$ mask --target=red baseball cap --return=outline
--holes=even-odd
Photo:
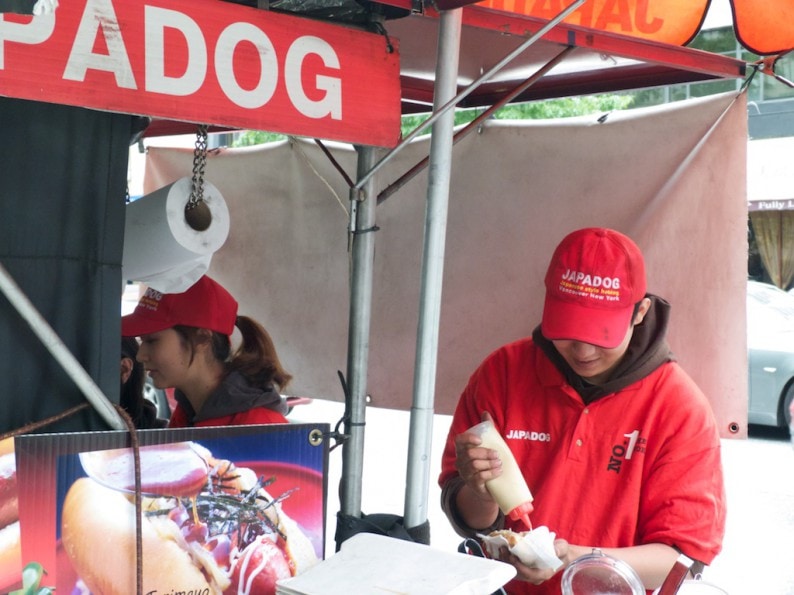
[[[626,336],[635,304],[644,298],[646,293],[646,280],[644,260],[639,247],[628,237],[614,230],[603,228],[586,228],[572,232],[562,240],[554,252],[545,278],[546,294],[541,326],[542,335],[550,340],[575,340],[607,348],[617,347]]]
[[[234,329],[237,314],[238,304],[228,291],[212,279],[205,275],[183,293],[167,294],[148,288],[139,301],[133,313],[122,317],[122,336],[141,336],[161,331],[179,325],[209,329],[230,336]]]

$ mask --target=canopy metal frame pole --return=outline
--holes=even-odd
[[[0,264],[0,289],[12,305],[26,322],[54,358],[74,382],[94,408],[113,429],[120,430],[128,429],[126,424],[108,399],[53,329],[30,301],[2,264]]]
[[[421,289],[413,390],[414,395],[410,418],[410,432],[404,508],[404,521],[407,528],[417,527],[427,520],[427,500],[434,405],[434,398],[441,299],[454,129],[454,110],[448,110],[434,123],[430,150]],[[462,8],[441,13],[440,20],[434,106],[442,106],[454,96],[457,87],[462,21]]]
[[[343,514],[360,518],[367,388],[367,370],[368,362],[374,261],[376,200],[359,201],[351,200],[351,206],[352,268],[350,286],[351,291],[348,336],[347,387],[345,412],[346,438],[343,447],[343,464],[340,491],[340,507]],[[367,146],[357,147],[358,155],[357,171],[359,176],[370,170],[378,155],[378,149]],[[365,187],[374,197],[375,187],[375,178],[371,176]]]
[[[443,271],[454,127],[454,111],[449,109],[459,101],[456,91],[462,20],[462,8],[441,12],[434,106],[441,106],[430,120],[436,119],[431,140],[422,279],[414,381],[408,452],[404,509],[404,524],[409,530],[426,522],[432,440],[432,432]],[[473,83],[470,88],[488,78],[562,20],[587,0],[576,0],[539,32],[512,52],[496,66]],[[369,172],[373,175],[383,161]]]
[[[560,23],[588,0],[574,0],[571,4],[550,20],[539,30],[506,55],[503,59],[481,75],[462,91],[450,99],[442,106],[434,110],[431,116],[416,128],[382,158],[364,175],[360,177],[356,184],[350,189],[351,200],[363,200],[361,193],[363,186],[369,181],[370,177],[374,175],[399,152],[423,131],[432,125],[441,117],[449,111],[485,82],[489,80],[503,68]],[[441,17],[447,12],[441,12]]]
[[[352,268],[345,423],[346,427],[340,495],[340,507],[343,514],[360,518],[367,377],[374,249],[373,234],[360,232],[374,229],[374,215],[377,204],[374,177],[381,168],[425,129],[444,118],[446,123],[437,125],[431,140],[431,154],[422,285],[418,331],[413,403],[409,439],[408,468],[406,482],[405,527],[420,526],[427,519],[427,494],[429,471],[429,445],[432,440],[433,407],[440,308],[440,298],[454,122],[454,108],[458,103],[538,40],[587,0],[574,0],[569,6],[461,92],[455,95],[462,22],[462,9],[441,12],[436,82],[450,79],[451,93],[438,94],[433,106],[442,105],[428,119],[379,160],[374,158],[374,148],[359,148],[357,182],[350,190],[350,217],[348,233],[352,239]],[[442,45],[442,38],[453,37],[454,72],[442,58],[441,52],[447,53],[449,39]],[[434,150],[434,142],[443,144]]]
[[[551,59],[542,67],[531,76],[480,114],[468,124],[454,133],[452,144],[456,144],[471,132],[479,128],[483,122],[521,93],[530,87],[557,65],[562,62],[565,57],[577,48],[574,46],[568,46]],[[429,156],[423,159],[394,182],[380,192],[377,199],[379,205],[400,189],[428,165]]]

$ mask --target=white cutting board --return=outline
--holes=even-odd
[[[514,566],[497,561],[454,552],[439,550],[426,545],[367,533],[359,533],[345,541],[338,552],[298,576],[278,582],[276,595],[490,595],[516,575]]]

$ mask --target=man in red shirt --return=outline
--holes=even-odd
[[[553,546],[565,566],[557,571],[526,566],[504,549],[501,558],[517,567],[517,576],[505,589],[512,594],[560,594],[563,568],[595,548],[632,566],[649,591],[659,587],[681,553],[696,561],[695,569],[711,563],[721,549],[725,523],[725,501],[718,428],[706,397],[674,359],[665,339],[670,307],[663,299],[647,293],[644,260],[637,245],[623,234],[604,228],[587,228],[568,234],[556,249],[546,275],[546,299],[541,323],[529,337],[507,345],[490,354],[472,375],[457,405],[441,463],[442,507],[458,533],[467,537],[504,527],[523,532],[524,525],[503,515],[484,483],[502,472],[496,451],[482,447],[479,438],[467,430],[489,416],[515,456],[534,498],[533,525],[547,527],[558,536]]]

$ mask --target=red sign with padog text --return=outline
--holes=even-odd
[[[353,28],[238,5],[218,0],[72,0],[60,4],[53,14],[39,16],[0,14],[0,95],[17,98],[183,121],[307,136],[375,146],[395,146],[400,134],[400,90],[398,45],[392,40]]]

